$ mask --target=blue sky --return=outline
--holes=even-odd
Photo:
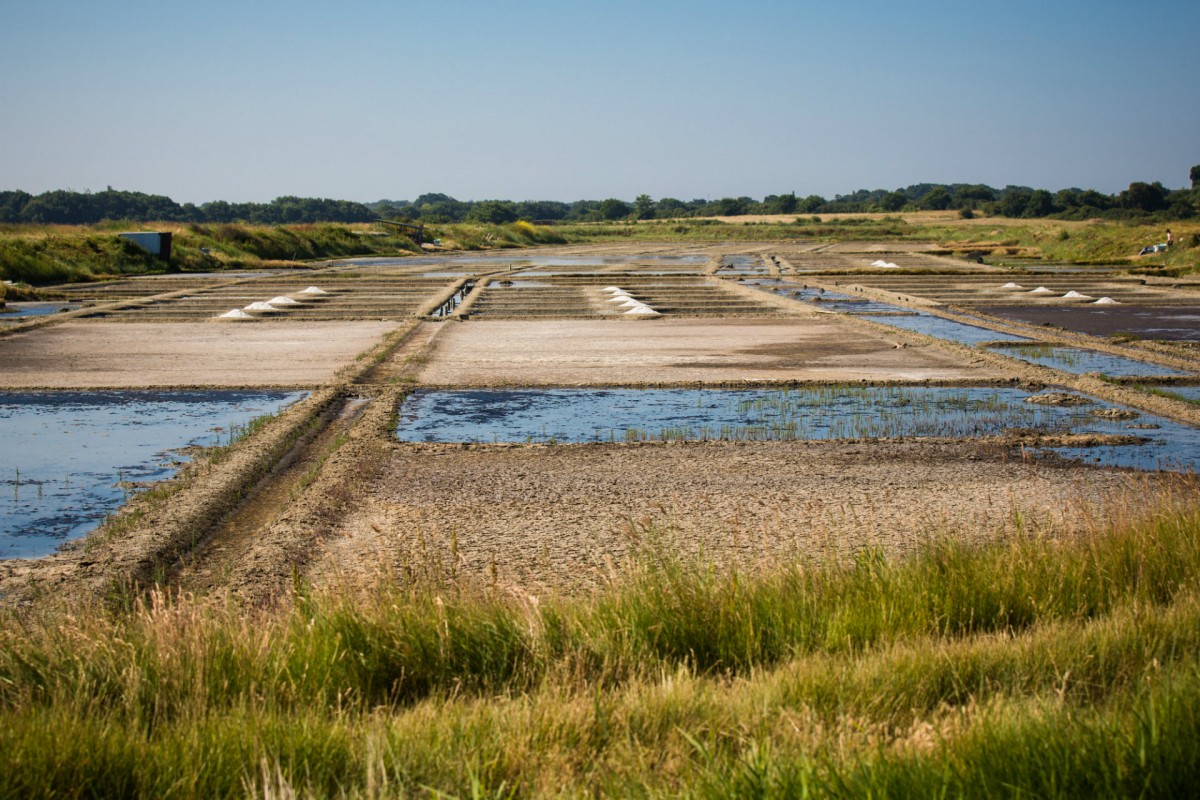
[[[1054,190],[1072,186],[1115,192],[1140,179],[1180,188],[1200,158],[1200,3],[1191,1],[891,2],[818,3],[753,0],[746,2],[477,2],[182,0],[0,0],[0,189],[128,189],[169,195],[179,201],[262,201],[289,194],[369,201],[443,191],[460,199],[698,198],[794,192],[830,196],[863,188],[895,188],[918,182],[1021,184]]]

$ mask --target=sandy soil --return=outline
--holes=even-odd
[[[419,382],[438,385],[574,385],[805,380],[993,380],[997,373],[972,363],[969,359],[930,347],[900,346],[908,340],[902,335],[888,336],[830,316],[781,320],[693,319],[625,320],[481,321],[455,323],[439,337],[437,358],[417,374]]]
[[[577,588],[591,584],[647,537],[664,536],[672,550],[702,554],[718,562],[765,563],[781,558],[822,558],[876,545],[892,553],[908,551],[926,539],[951,532],[984,537],[1052,523],[1064,530],[1084,528],[1120,508],[1123,514],[1151,498],[1156,481],[1134,474],[1029,463],[968,444],[901,442],[797,443],[531,446],[519,447],[399,446],[361,504],[329,542],[311,574],[319,580],[362,580],[388,570],[400,575],[435,570],[485,579],[497,578],[530,587]]]
[[[313,386],[330,381],[336,371],[401,324],[395,322],[275,323],[268,325],[243,325],[236,323],[114,323],[74,321],[0,339],[0,388],[82,388],[188,386]]]

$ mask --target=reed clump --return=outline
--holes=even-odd
[[[897,559],[869,550],[842,561],[797,560],[752,574],[674,557],[656,537],[604,587],[586,596],[537,597],[502,584],[469,585],[417,565],[369,587],[297,588],[274,607],[250,609],[151,590],[126,609],[47,606],[23,613],[5,611],[0,628],[0,797],[70,795],[528,796],[601,794],[659,796],[927,796],[931,795],[1178,796],[1196,781],[1200,735],[1200,517],[1192,483],[1181,478],[1180,495],[1144,519],[1122,520],[1073,537],[1027,535],[982,545],[944,537],[914,555]]]

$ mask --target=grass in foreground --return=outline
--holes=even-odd
[[[970,546],[945,540],[901,561],[866,552],[847,564],[789,564],[755,575],[678,562],[653,551],[590,597],[536,599],[516,591],[424,580],[397,581],[366,591],[300,592],[278,608],[252,611],[154,594],[124,610],[40,610],[23,619],[8,613],[0,633],[0,796],[577,796],[597,794],[650,796],[1184,796],[1200,779],[1200,507],[1186,499],[1153,517],[1066,541],[1032,536],[1001,544]]]

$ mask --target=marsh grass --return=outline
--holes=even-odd
[[[3,612],[0,640],[0,796],[425,795],[621,795],[904,796],[937,794],[1170,796],[1196,778],[1200,741],[1200,513],[1188,483],[1152,516],[1066,539],[1032,535],[975,547],[948,537],[905,559],[866,550],[843,562],[798,561],[753,574],[675,558],[651,537],[639,557],[591,596],[538,598],[498,584],[468,585],[437,568],[389,576],[371,587],[304,588],[274,608],[250,609],[152,591],[124,611],[76,607]]]

